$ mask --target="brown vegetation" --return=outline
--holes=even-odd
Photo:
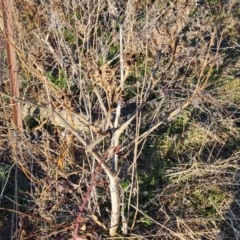
[[[188,0],[176,1],[151,0],[139,1],[85,0],[81,1],[15,0],[13,4],[13,19],[20,86],[20,98],[14,98],[21,106],[24,122],[24,132],[17,131],[12,123],[8,70],[4,41],[0,41],[1,75],[0,103],[1,138],[0,151],[0,238],[7,239],[185,239],[238,239],[240,234],[239,221],[239,124],[239,96],[240,37],[239,33],[240,3],[234,0],[225,1],[217,0],[195,1]],[[1,37],[5,38],[2,26]]]

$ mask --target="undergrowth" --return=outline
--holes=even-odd
[[[111,202],[109,180],[102,168],[97,174],[92,191],[82,215],[78,239],[240,239],[239,217],[239,166],[240,152],[239,143],[240,127],[239,90],[240,42],[239,25],[240,17],[238,1],[207,1],[109,1],[102,0],[86,1],[16,1],[12,3],[14,7],[14,27],[23,105],[29,101],[40,106],[84,116],[95,128],[100,127],[96,133],[91,127],[79,129],[73,125],[84,140],[89,143],[103,133],[107,135],[95,148],[101,156],[108,151],[114,129],[108,125],[116,115],[115,105],[121,100],[122,106],[119,127],[130,118],[138,107],[137,116],[125,130],[120,139],[121,147],[118,176],[121,189],[121,227],[127,222],[127,233],[119,226],[117,237],[109,237]],[[54,123],[51,116],[24,116],[24,132],[17,132],[11,124],[11,111],[9,99],[1,95],[0,102],[1,141],[0,148],[0,239],[72,239],[79,209],[86,196],[98,164],[85,150],[85,146],[71,133]],[[1,39],[0,51],[1,93],[9,93],[9,84],[4,43]],[[121,93],[117,92],[121,78],[119,34],[121,21],[123,21],[123,65],[126,78],[124,89]],[[145,99],[144,95],[150,88],[151,92]],[[112,107],[111,118],[106,114]],[[5,32],[1,26],[1,38]],[[159,51],[162,55],[157,62]],[[74,123],[73,118],[68,121]]]

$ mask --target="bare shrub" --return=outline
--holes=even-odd
[[[8,206],[5,199],[2,206],[13,210],[11,235],[19,239],[101,239],[121,233],[122,236],[151,239],[213,239],[219,234],[224,215],[233,197],[225,187],[231,183],[235,165],[233,153],[238,151],[239,126],[239,68],[239,39],[238,28],[239,14],[237,1],[198,1],[112,1],[108,0],[78,1],[20,1],[13,2],[16,48],[19,64],[19,78],[21,82],[21,98],[16,100],[21,102],[24,118],[25,132],[21,134],[12,129],[10,119],[8,80],[6,74],[7,66],[1,63],[5,70],[1,78],[1,124],[1,156],[9,174],[1,194],[13,203]],[[14,185],[20,179],[16,191],[7,190],[7,185]],[[4,225],[11,220],[7,215]],[[5,61],[2,48],[1,59]],[[10,168],[16,169],[14,175]]]

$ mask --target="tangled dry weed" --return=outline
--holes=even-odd
[[[1,24],[0,57],[1,88],[0,129],[1,142],[0,147],[0,239],[7,239],[162,239],[240,239],[239,216],[239,121],[240,113],[239,106],[240,22],[239,1],[233,0],[226,1],[216,0],[197,1],[189,0],[174,1],[150,0],[143,1],[77,0],[66,1],[50,0],[14,0],[13,5],[13,22],[19,71],[20,97],[17,101],[21,103],[24,120],[24,132],[18,131],[13,127],[8,78],[3,28]]]

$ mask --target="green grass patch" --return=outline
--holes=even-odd
[[[55,85],[59,87],[61,89],[65,89],[67,86],[67,82],[64,70],[59,70],[58,74],[56,75],[58,76],[54,76],[52,73],[48,72],[47,75],[48,79]]]
[[[227,197],[227,195],[215,186],[214,187],[206,188],[202,189],[204,188],[195,189],[192,193],[188,198],[190,200],[192,207],[205,216],[210,217],[216,217],[219,211],[217,210],[222,208],[222,204],[223,202]]]

